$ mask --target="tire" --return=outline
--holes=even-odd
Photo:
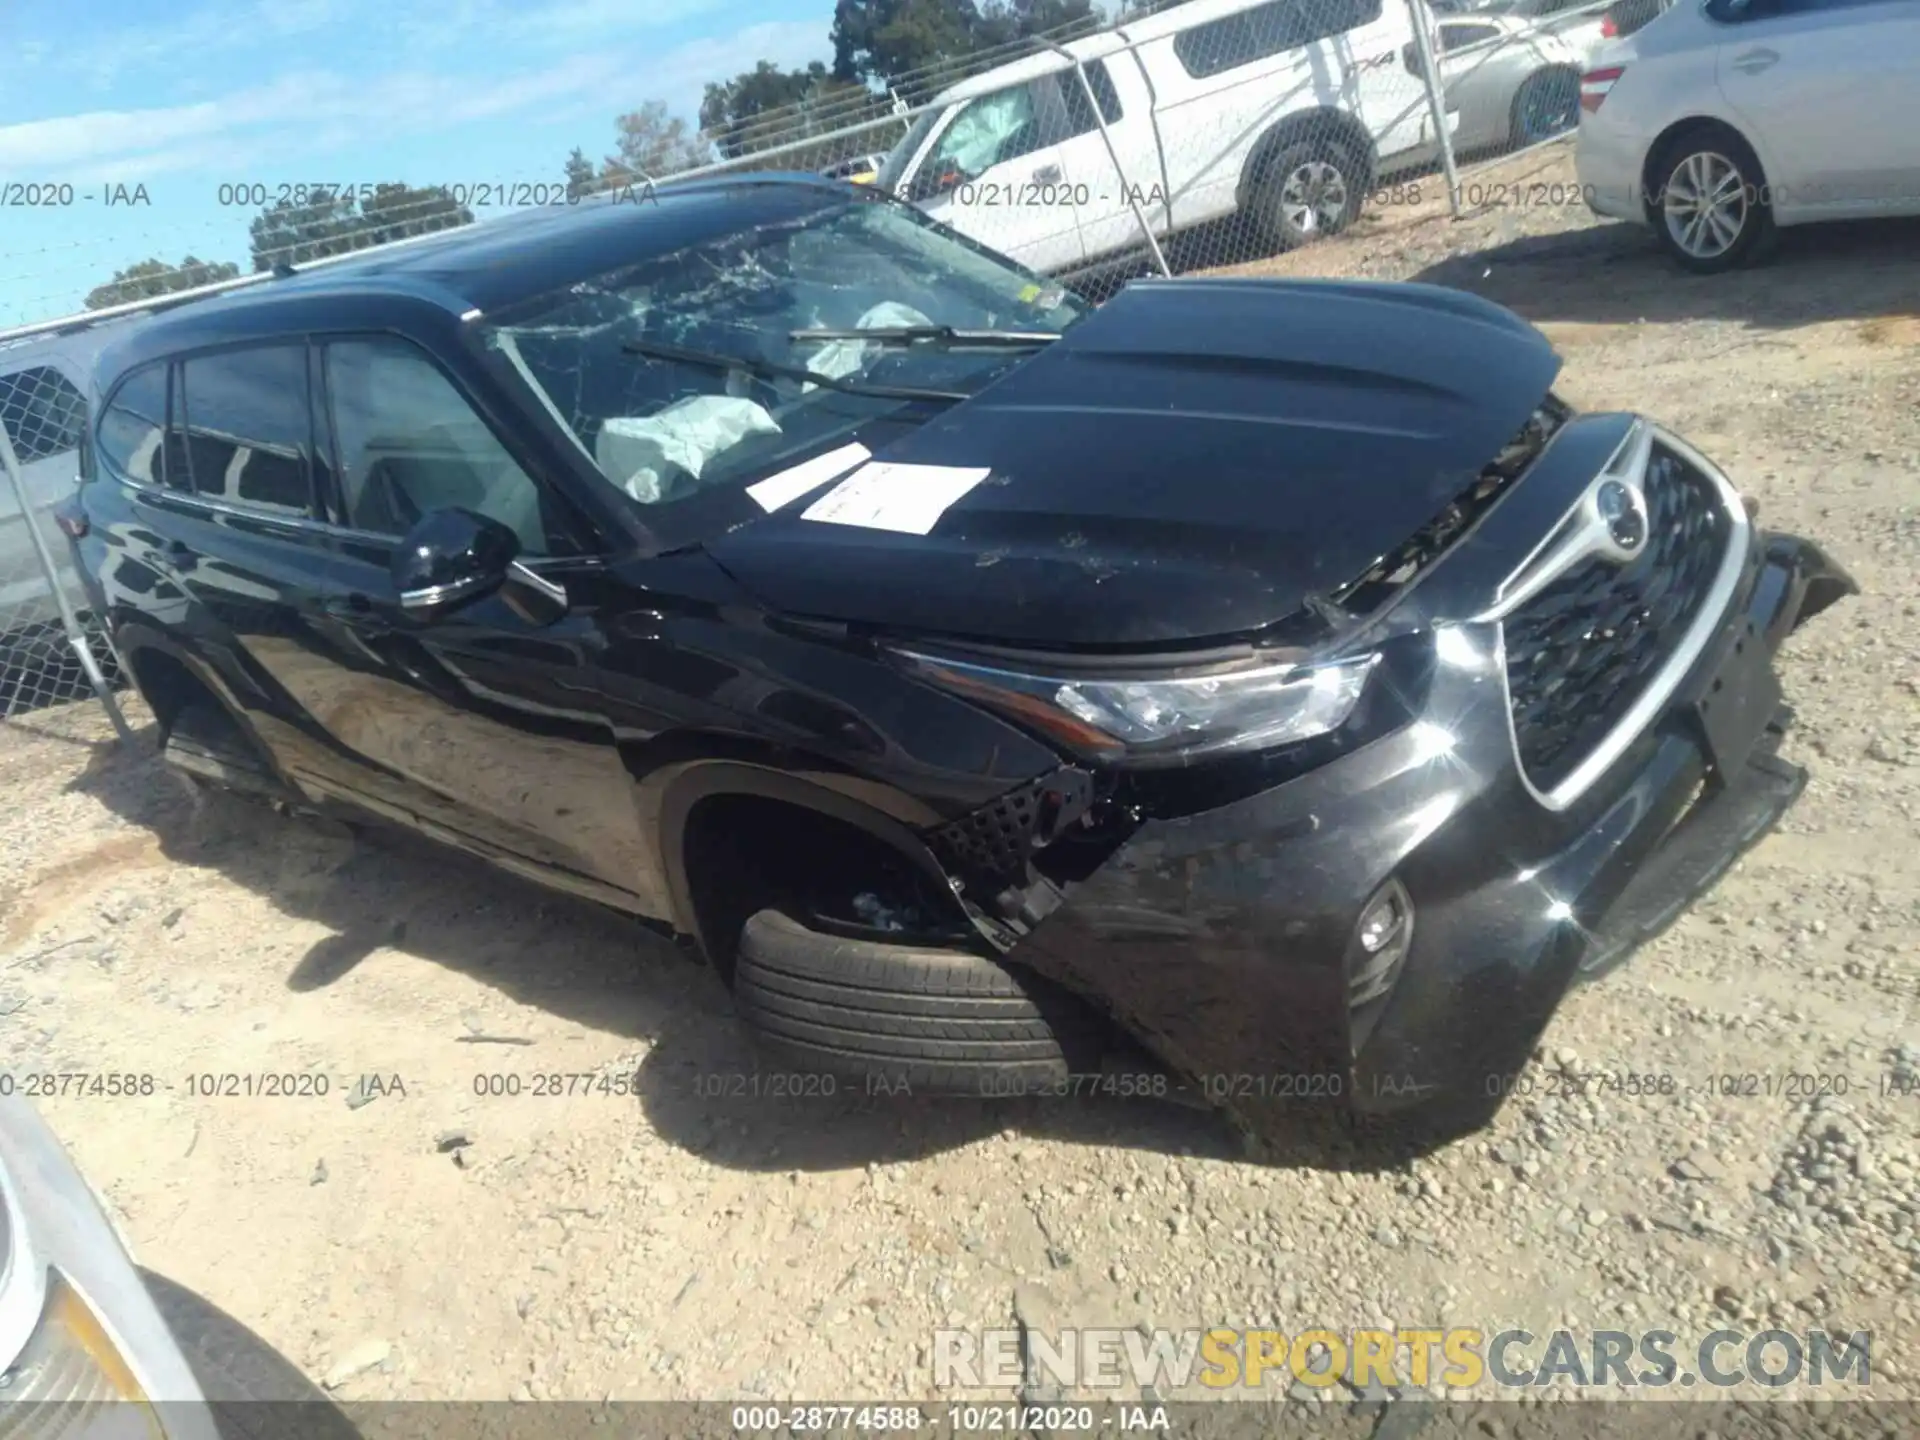
[[[1105,1025],[1084,1002],[1051,984],[974,953],[828,935],[807,928],[781,912],[763,909],[746,920],[734,973],[734,1001],[764,1047],[806,1071],[857,1079],[880,1078],[918,1092],[987,1096],[1029,1093],[1098,1067]]]
[[[1365,181],[1361,167],[1346,148],[1328,140],[1290,142],[1270,157],[1251,193],[1252,219],[1262,238],[1276,251],[1286,251],[1345,230],[1357,216],[1364,200]]]
[[[1528,77],[1515,95],[1510,112],[1509,147],[1516,149],[1535,144],[1568,132],[1577,126],[1580,113],[1580,77],[1575,70],[1551,67]]]
[[[359,1431],[317,1385],[246,1326],[189,1289],[143,1268],[141,1278],[212,1408],[216,1427],[224,1440],[359,1440]]]
[[[1733,270],[1760,256],[1773,237],[1774,229],[1764,174],[1751,148],[1734,131],[1715,125],[1687,130],[1664,145],[1650,167],[1648,218],[1666,253],[1681,267],[1695,274],[1715,274]],[[1698,240],[1687,240],[1694,233],[1690,217],[1700,214],[1691,197],[1702,190],[1736,196],[1737,219],[1725,210],[1718,211],[1723,222],[1736,224],[1730,240],[1716,234],[1717,226],[1709,219]]]

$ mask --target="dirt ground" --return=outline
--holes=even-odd
[[[1718,280],[1682,277],[1641,234],[1543,199],[1455,221],[1406,211],[1259,270],[1424,279],[1478,290],[1541,324],[1567,359],[1563,391],[1583,407],[1644,409],[1673,423],[1760,499],[1762,522],[1818,537],[1865,588],[1789,642],[1783,678],[1801,719],[1787,749],[1814,777],[1788,821],[1676,928],[1624,970],[1565,1004],[1537,1066],[1538,1092],[1508,1105],[1494,1129],[1407,1166],[1356,1170],[1329,1153],[1253,1162],[1208,1114],[1139,1102],[981,1104],[860,1095],[794,1101],[751,1094],[755,1061],[719,986],[678,952],[624,921],[402,838],[366,837],[224,801],[198,808],[140,745],[116,748],[90,706],[0,726],[0,1070],[154,1075],[151,1096],[54,1098],[41,1105],[115,1209],[144,1262],[212,1298],[348,1398],[925,1397],[934,1327],[1032,1325],[1450,1325],[1872,1330],[1875,1394],[1920,1395],[1920,1097],[1896,1095],[1920,1062],[1920,227],[1868,225],[1789,234],[1771,266]],[[1648,1099],[1546,1091],[1553,1071],[1670,1073],[1680,1089]],[[190,1076],[324,1076],[326,1094],[198,1096]],[[533,1097],[536,1074],[633,1076],[568,1098]],[[1773,1092],[1787,1073],[1844,1077],[1847,1093],[1814,1102]],[[1510,177],[1569,181],[1563,149],[1513,161]],[[1709,1092],[1720,1073],[1763,1077],[1755,1094]]]

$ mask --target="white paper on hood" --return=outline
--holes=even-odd
[[[837,478],[871,458],[871,452],[863,445],[856,442],[838,448],[767,477],[747,487],[747,494],[765,510],[771,512],[778,509],[830,480]]]
[[[852,474],[803,512],[802,519],[921,535],[927,535],[945,511],[990,476],[991,467],[959,467],[904,463],[871,462]]]
[[[765,408],[748,398],[722,395],[702,395],[680,400],[647,417],[612,416],[603,422],[595,447],[595,459],[604,473],[618,481],[635,499],[651,504],[666,498],[665,487],[670,468],[677,466],[698,480],[706,463],[751,435],[780,433],[780,425]]]

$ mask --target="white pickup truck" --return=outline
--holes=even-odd
[[[1270,253],[1346,227],[1382,178],[1432,158],[1436,134],[1406,0],[1189,0],[1168,10],[972,76],[940,94],[886,159],[877,181],[961,232],[1044,273],[1072,273],[1143,244],[1141,216],[1159,239],[1238,213],[1246,217],[1256,242]]]

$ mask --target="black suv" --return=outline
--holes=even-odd
[[[1707,886],[1792,803],[1805,775],[1774,756],[1786,717],[1771,658],[1787,632],[1853,587],[1812,543],[1759,531],[1727,477],[1677,436],[1630,414],[1576,415],[1550,391],[1560,363],[1538,331],[1474,296],[1421,286],[1207,279],[1136,283],[1098,309],[874,191],[816,178],[759,175],[502,220],[185,306],[153,319],[102,359],[85,481],[65,528],[176,766],[210,780],[390,820],[691,937],[770,1050],[793,1066],[976,1094],[1181,1086],[1263,1122],[1317,1096],[1359,1116],[1444,1115],[1456,1127],[1492,1113],[1568,985],[1615,963]]]

